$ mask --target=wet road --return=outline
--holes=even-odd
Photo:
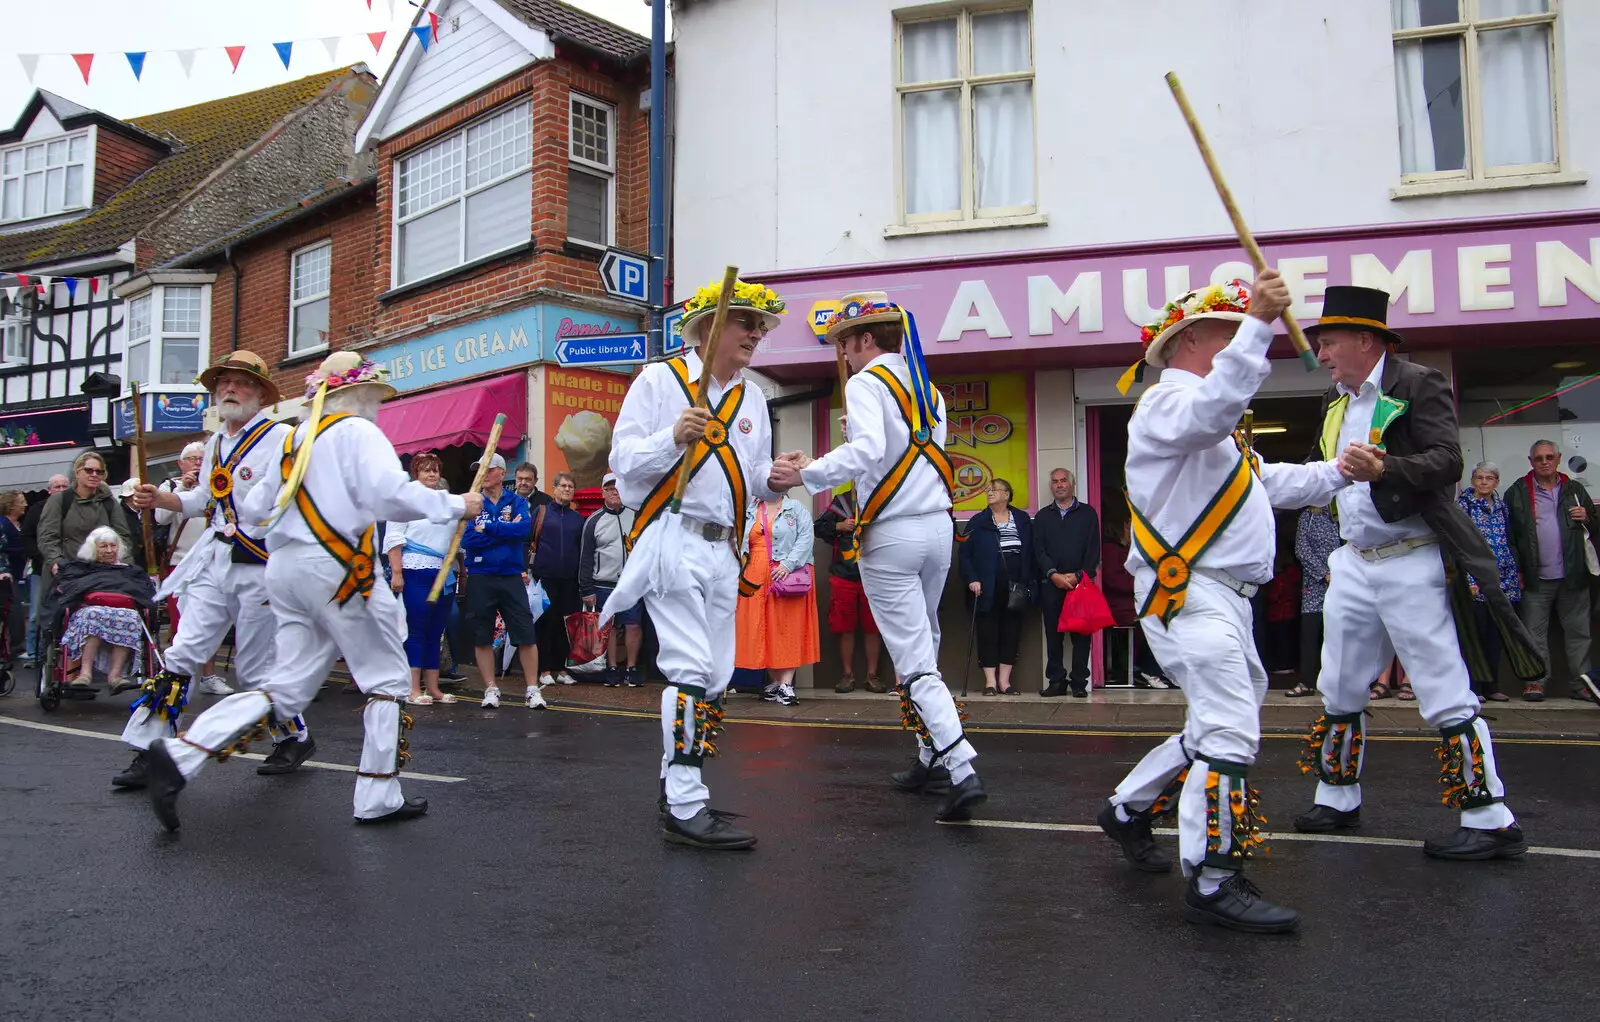
[[[351,825],[351,774],[311,768],[286,778],[259,778],[244,759],[213,766],[183,793],[179,834],[162,833],[141,794],[114,794],[105,782],[129,757],[118,743],[0,723],[0,1017],[8,1019],[335,1019],[940,1018],[1345,1019],[1370,1011],[1435,1019],[1457,1005],[1476,1018],[1590,1017],[1600,898],[1600,744],[1508,743],[1498,749],[1512,804],[1536,847],[1582,851],[1485,864],[1432,863],[1416,847],[1279,841],[1252,873],[1267,892],[1307,913],[1300,934],[1264,939],[1182,923],[1179,879],[1134,873],[1098,833],[938,826],[931,802],[889,791],[883,774],[909,757],[910,739],[894,731],[734,723],[709,774],[718,806],[743,812],[761,843],[752,853],[705,853],[664,845],[653,822],[659,727],[639,718],[576,712],[484,711],[466,704],[416,709],[412,769],[463,781],[408,781],[407,792],[433,801],[426,819],[386,829]],[[989,734],[976,736],[992,821],[1082,825],[1152,738]],[[1369,746],[1363,837],[1416,840],[1452,829],[1454,815],[1438,805],[1432,742],[1373,739]],[[1269,740],[1256,776],[1271,831],[1305,807],[1311,787],[1294,768],[1297,743]],[[358,699],[330,693],[307,713],[324,762],[354,763],[359,741]],[[3,717],[114,735],[128,699],[68,705],[51,715],[16,694],[0,702]]]

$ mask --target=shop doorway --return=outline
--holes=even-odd
[[[1129,514],[1124,493],[1128,427],[1135,405],[1128,403],[1090,406],[1084,410],[1088,473],[1081,493],[1099,512],[1102,533],[1102,576],[1118,571],[1126,555]],[[1300,680],[1300,575],[1293,548],[1299,512],[1285,511],[1275,513],[1278,551],[1274,584],[1264,588],[1255,601],[1256,643],[1274,688],[1289,688]],[[1266,461],[1304,462],[1314,451],[1319,423],[1320,393],[1306,395],[1262,397],[1252,403],[1255,451]],[[1134,643],[1140,641],[1132,627],[1122,626],[1111,628],[1096,638],[1093,665],[1096,686],[1132,688],[1136,666]]]

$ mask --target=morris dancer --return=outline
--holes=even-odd
[[[771,466],[770,423],[764,393],[740,377],[765,333],[777,325],[786,305],[777,294],[758,284],[738,282],[730,302],[724,331],[710,356],[709,410],[693,406],[702,370],[700,353],[721,289],[720,281],[701,289],[685,303],[681,331],[689,350],[681,357],[648,366],[630,385],[614,428],[611,464],[625,506],[639,508],[628,543],[634,548],[602,613],[602,623],[643,598],[659,637],[658,665],[668,681],[662,696],[662,831],[666,841],[709,849],[745,849],[756,844],[756,837],[709,808],[709,791],[701,776],[705,757],[717,755],[712,739],[720,729],[722,699],[734,670],[736,608],[741,592],[743,529],[750,500],[777,497],[767,486]],[[691,448],[698,454],[678,516],[666,513],[683,459]],[[682,528],[682,547],[672,564],[656,554],[667,530]]]
[[[409,756],[403,730],[411,725],[400,706],[409,691],[410,675],[401,637],[402,614],[391,591],[375,583],[375,521],[427,519],[441,525],[482,509],[479,494],[451,495],[416,482],[403,471],[391,444],[374,424],[379,403],[394,395],[380,367],[349,351],[330,355],[308,380],[311,406],[305,421],[277,447],[277,466],[239,507],[244,522],[268,522],[267,594],[278,620],[276,672],[261,688],[225,697],[175,739],[158,739],[149,746],[149,789],[155,814],[169,831],[178,828],[177,795],[211,758],[223,759],[250,740],[244,736],[259,725],[294,717],[315,696],[336,657],[342,654],[356,684],[370,697],[364,711],[365,739],[355,787],[354,814],[358,823],[411,819],[426,812],[426,799],[404,799],[398,775]]]
[[[269,473],[276,473],[283,441],[293,426],[273,419],[262,410],[281,399],[262,359],[249,350],[238,350],[201,373],[198,381],[210,391],[223,427],[205,442],[197,486],[181,492],[142,485],[134,501],[141,507],[155,506],[184,519],[203,515],[206,529],[161,587],[159,596],[178,595],[181,614],[161,671],[150,676],[133,705],[122,739],[138,751],[129,768],[111,780],[119,788],[144,788],[147,780],[147,750],[154,738],[177,734],[192,682],[212,659],[231,628],[235,631],[234,670],[244,688],[261,688],[273,674],[277,622],[268,603],[266,584],[267,553],[259,526],[241,519],[238,508],[248,493]],[[298,714],[270,727],[274,751],[256,770],[265,776],[290,773],[314,753],[315,742]],[[216,692],[216,688],[202,683],[201,692]]]
[[[774,488],[801,481],[812,494],[852,480],[863,500],[857,521],[862,585],[898,674],[904,723],[918,735],[918,758],[909,769],[891,776],[901,791],[944,793],[937,818],[962,821],[987,795],[971,762],[977,753],[964,735],[962,717],[938,669],[939,629],[938,605],[949,572],[954,538],[951,513],[952,465],[944,450],[946,430],[943,399],[927,375],[914,320],[883,291],[846,295],[827,325],[827,340],[841,347],[855,373],[846,386],[846,442],[815,461],[785,455],[773,469]]]
[[[1241,871],[1260,841],[1257,793],[1246,780],[1260,745],[1259,709],[1269,683],[1253,642],[1251,597],[1272,576],[1276,542],[1272,508],[1324,504],[1348,481],[1332,461],[1303,465],[1261,463],[1237,428],[1247,406],[1272,369],[1266,355],[1273,336],[1271,324],[1290,304],[1290,293],[1277,271],[1262,270],[1251,294],[1241,279],[1188,292],[1166,305],[1163,319],[1143,329],[1145,357],[1121,382],[1123,392],[1139,377],[1144,363],[1164,370],[1159,381],[1142,396],[1129,423],[1126,474],[1133,537],[1127,562],[1135,589],[1151,650],[1181,688],[1188,706],[1184,730],[1148,753],[1120,784],[1096,820],[1136,868],[1148,872],[1170,872],[1171,860],[1151,838],[1151,820],[1177,809],[1182,871],[1187,878],[1183,915],[1194,922],[1259,933],[1291,931],[1299,924],[1299,912],[1266,901]]]
[[[1386,326],[1389,294],[1369,287],[1328,287],[1322,319],[1305,331],[1316,336],[1320,362],[1331,370],[1334,386],[1325,394],[1321,450],[1346,449],[1358,483],[1338,495],[1339,534],[1347,542],[1329,557],[1331,580],[1324,607],[1324,639],[1319,687],[1327,710],[1313,728],[1301,770],[1319,777],[1312,809],[1294,821],[1297,831],[1324,832],[1357,826],[1362,799],[1363,719],[1371,683],[1396,654],[1409,672],[1422,718],[1440,730],[1445,804],[1461,809],[1459,829],[1448,838],[1424,842],[1425,854],[1440,859],[1475,860],[1521,856],[1528,846],[1505,801],[1488,725],[1480,715],[1462,653],[1481,658],[1466,574],[1474,577],[1519,678],[1539,678],[1544,658],[1500,588],[1496,557],[1452,495],[1463,469],[1451,383],[1436,370],[1390,355],[1403,339]]]

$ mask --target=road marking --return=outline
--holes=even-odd
[[[41,731],[103,740],[121,743],[121,736],[91,730],[74,728],[41,722],[28,721],[0,714],[0,723]],[[403,779],[444,783],[463,783],[467,778],[454,776],[402,771],[400,775]],[[357,768],[349,765],[319,761],[307,760],[301,766],[342,772],[355,773]],[[235,753],[236,757],[259,761],[267,759],[265,755],[256,753]]]
[[[1267,841],[1343,844],[1420,849],[1424,842],[1414,840],[1350,835],[1265,832],[1260,836]],[[1068,824],[977,819],[964,821],[939,821],[947,825],[1018,830],[1094,834],[1102,834],[1098,825]],[[1589,859],[1600,859],[1600,850],[1530,846],[1527,853],[1534,854]],[[1155,833],[1176,837],[1177,830],[1169,828],[1156,828]]]

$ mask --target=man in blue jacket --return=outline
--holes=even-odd
[[[528,708],[547,707],[536,680],[538,663],[534,623],[523,582],[524,552],[532,532],[532,518],[527,500],[503,487],[507,467],[503,457],[495,453],[482,480],[483,509],[462,537],[466,563],[466,627],[473,643],[476,664],[486,686],[481,706],[491,708],[499,706],[500,694],[496,679],[493,650],[495,620],[497,612],[505,624],[508,642],[517,648],[524,678],[528,680],[525,696]]]

